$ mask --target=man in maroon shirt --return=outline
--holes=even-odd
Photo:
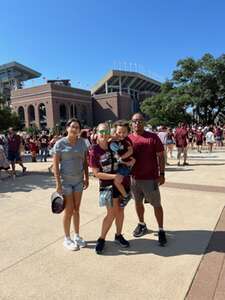
[[[188,133],[187,128],[185,123],[181,123],[177,129],[176,130],[175,134],[175,138],[177,150],[178,167],[180,164],[181,155],[183,152],[184,158],[183,166],[188,165],[187,160],[187,149]]]
[[[163,209],[161,205],[161,200],[159,188],[158,186],[165,183],[165,170],[164,147],[158,136],[154,133],[144,131],[144,116],[140,113],[135,113],[132,118],[132,125],[133,133],[128,136],[132,142],[134,151],[133,156],[136,160],[136,162],[132,170],[131,190],[136,203],[136,211],[138,216],[139,222],[133,233],[134,237],[139,237],[147,233],[147,227],[144,221],[144,210],[143,199],[145,199],[145,203],[150,203],[154,208],[155,215],[159,228],[158,236],[159,244],[163,247],[167,241],[165,233],[163,229]]]
[[[22,161],[20,154],[20,150],[21,140],[20,136],[15,133],[13,129],[14,128],[9,128],[8,131],[7,144],[8,142],[8,160],[10,161],[12,168],[13,176],[17,175],[16,174],[15,169],[15,163],[18,163],[22,168],[23,174],[26,170],[26,168],[23,164]]]

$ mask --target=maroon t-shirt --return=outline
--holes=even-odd
[[[141,135],[130,134],[129,137],[132,142],[133,147],[134,151],[133,156],[136,160],[136,162],[132,169],[132,174],[133,178],[140,180],[156,180],[159,176],[159,168],[158,164],[157,153],[164,151],[164,147],[160,139],[155,133],[143,131],[145,132]]]
[[[90,148],[89,153],[89,166],[92,168],[96,168],[100,170],[100,172],[111,174],[115,174],[117,170],[118,166],[116,159],[114,159],[113,154],[109,149],[105,150],[101,148],[97,143]],[[99,178],[100,186],[106,186],[113,185],[113,180],[104,180],[100,179]],[[125,177],[124,178],[122,184],[126,187],[128,187],[130,183],[129,178],[129,176]]]
[[[203,132],[198,132],[197,130],[196,135],[196,141],[198,142],[202,142],[204,137]]]
[[[177,128],[175,133],[176,147],[186,147],[187,145],[188,132],[187,129],[183,128]]]
[[[15,135],[9,135],[8,138],[8,152],[19,152],[21,141],[21,139],[19,135],[13,134]]]

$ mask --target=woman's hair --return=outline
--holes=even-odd
[[[81,131],[81,123],[79,119],[75,118],[72,118],[68,120],[65,127],[67,128],[68,127],[74,122],[78,123]]]
[[[129,133],[130,131],[130,126],[128,121],[126,120],[120,120],[116,121],[113,125],[113,126],[116,130],[118,126],[126,127]]]
[[[80,137],[87,139],[88,137],[88,135],[86,130],[82,130],[80,134]]]
[[[109,128],[109,125],[108,124],[103,122],[104,123],[99,123],[96,129],[96,131],[98,131],[100,126],[102,126],[102,125],[108,128]]]
[[[68,127],[74,122],[78,123],[81,131],[81,121],[80,123],[79,119],[75,118],[72,118],[68,120],[65,126],[65,132],[64,130],[63,135],[65,138],[68,134],[67,129],[66,131],[67,127]]]

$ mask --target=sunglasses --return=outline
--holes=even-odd
[[[109,135],[110,133],[110,131],[108,130],[99,130],[98,133],[102,135]]]
[[[144,120],[132,120],[132,123],[137,124],[143,124],[144,122]]]

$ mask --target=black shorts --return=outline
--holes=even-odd
[[[8,155],[8,160],[11,162],[20,162],[21,160],[20,153],[18,152],[10,152],[9,150]]]
[[[115,185],[113,185],[113,198],[120,198],[118,197],[122,195],[121,194],[118,189],[117,189]],[[129,187],[125,187],[126,192],[129,193],[130,191],[130,187],[128,188]]]

